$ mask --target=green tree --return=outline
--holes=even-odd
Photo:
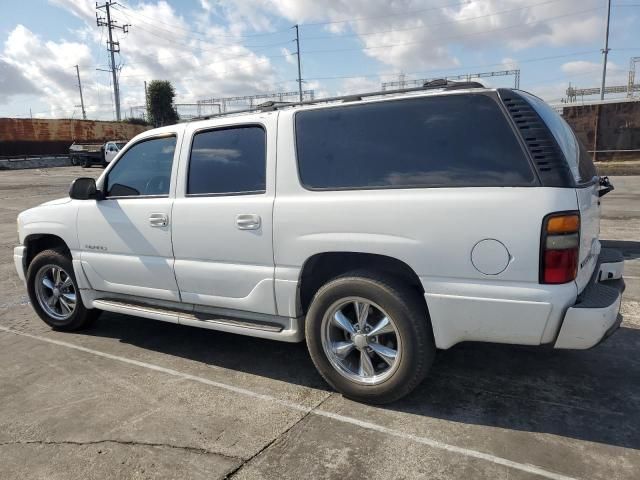
[[[142,118],[136,117],[130,117],[123,120],[124,123],[128,123],[130,124],[146,126],[150,125],[150,123],[146,120]]]
[[[149,122],[156,127],[173,124],[179,120],[178,113],[173,104],[175,96],[175,90],[170,81],[154,80],[148,84],[147,93],[147,107],[149,114]]]

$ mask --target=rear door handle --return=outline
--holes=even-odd
[[[261,216],[254,214],[237,214],[236,217],[236,225],[238,229],[243,230],[256,230],[260,228],[261,224]]]
[[[151,213],[149,217],[149,222],[150,226],[155,227],[166,227],[168,224],[168,217],[166,214],[162,213]]]

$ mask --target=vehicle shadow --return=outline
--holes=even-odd
[[[482,425],[522,431],[546,433],[628,448],[640,449],[640,356],[640,329],[623,327],[604,343],[589,351],[564,351],[543,347],[529,347],[493,344],[464,343],[439,353],[429,376],[415,391],[404,399],[381,408],[461,423]],[[330,390],[315,369],[308,355],[305,344],[290,344],[159,322],[115,314],[105,314],[84,334],[94,336],[115,338],[124,343],[214,366],[322,390]]]

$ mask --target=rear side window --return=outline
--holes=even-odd
[[[188,179],[187,193],[193,195],[245,193],[263,193],[266,188],[266,145],[265,130],[259,126],[244,126],[199,132],[194,135],[191,151]]]
[[[495,100],[484,94],[459,94],[398,101],[383,102],[300,112],[295,117],[298,162],[301,181],[307,188],[326,189],[482,186],[527,186],[534,183],[535,177],[529,162],[507,120]]]
[[[128,149],[109,172],[106,182],[107,196],[165,196],[169,194],[170,181],[172,166],[176,143],[176,136],[156,138],[141,141]]]
[[[563,153],[574,178],[579,183],[583,183],[591,181],[597,174],[596,169],[590,156],[567,122],[545,102],[539,98],[525,92],[517,92],[521,95],[528,101],[545,123],[550,130]]]

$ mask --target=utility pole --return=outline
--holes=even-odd
[[[129,25],[118,26],[116,21],[111,19],[110,7],[118,2],[112,0],[108,0],[102,5],[98,5],[96,2],[96,10],[104,9],[106,13],[106,22],[104,17],[100,17],[96,11],[96,21],[98,27],[106,26],[108,30],[108,34],[107,49],[110,53],[110,69],[112,74],[114,94],[114,99],[116,111],[116,117],[117,121],[121,121],[120,106],[120,98],[117,71],[114,54],[120,52],[120,45],[118,41],[114,42],[112,33],[114,29],[120,29],[123,33],[127,33]]]
[[[301,67],[301,59],[299,39],[299,28],[298,24],[295,25],[296,35],[296,42],[297,50],[296,54],[297,58],[298,78],[299,96],[299,101],[302,102],[303,100],[302,88]]]
[[[609,40],[610,14],[611,8],[611,0],[607,0],[607,17],[606,24],[605,43],[604,48],[602,51],[603,55],[604,53],[603,60],[602,80],[601,84],[600,99],[604,101],[606,79],[606,75],[607,61],[609,50],[608,44]]]
[[[149,111],[148,98],[147,85],[147,81],[144,81],[145,102],[145,120],[147,120],[148,122],[149,116]]]
[[[82,89],[80,76],[79,71],[79,65],[75,65],[76,70],[77,74],[78,84],[81,103],[82,114],[83,116],[83,120],[87,119],[84,105]]]

